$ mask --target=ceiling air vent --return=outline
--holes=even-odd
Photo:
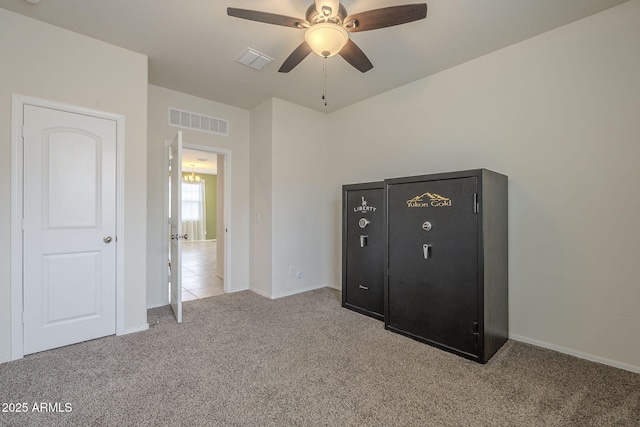
[[[251,48],[245,48],[235,59],[235,61],[248,66],[256,70],[261,70],[265,68],[272,60],[274,59],[270,57]]]
[[[190,129],[213,134],[227,136],[229,135],[229,124],[228,120],[207,116],[169,107],[169,126]]]

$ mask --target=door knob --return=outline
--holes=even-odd
[[[108,244],[112,241],[112,237],[110,236],[105,236],[103,239],[103,241],[107,244]]]

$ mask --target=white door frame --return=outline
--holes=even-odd
[[[231,156],[231,150],[214,147],[197,145],[186,142],[183,133],[183,143],[182,148],[187,149],[222,155],[225,157],[224,174],[224,231],[224,276],[223,280],[225,293],[229,293],[231,288],[231,259],[230,255],[231,251]],[[163,253],[166,257],[169,251],[169,233],[168,229],[169,213],[169,204],[168,188],[169,179],[168,168],[169,162],[168,151],[168,147],[172,144],[172,140],[164,139],[164,146],[163,188],[163,207],[164,211],[163,228],[163,238],[164,246]],[[163,265],[163,301],[164,305],[168,304],[168,270],[165,262]]]
[[[24,106],[29,105],[116,121],[116,236],[115,240],[116,248],[116,335],[125,334],[124,313],[124,251],[120,249],[124,246],[125,236],[123,231],[124,221],[124,166],[125,120],[124,116],[17,94],[12,94],[11,151],[11,246],[10,255],[11,277],[11,361],[24,357],[23,306],[23,234],[22,229],[23,207],[23,179],[24,167],[22,129],[24,121]]]

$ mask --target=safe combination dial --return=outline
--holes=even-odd
[[[358,223],[359,227],[364,229],[366,226],[370,224],[370,221],[365,218],[361,218]]]

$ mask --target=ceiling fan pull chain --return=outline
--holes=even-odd
[[[327,106],[326,84],[327,77],[326,68],[327,57],[324,57],[323,62],[323,93],[322,98],[324,102],[324,105]]]

